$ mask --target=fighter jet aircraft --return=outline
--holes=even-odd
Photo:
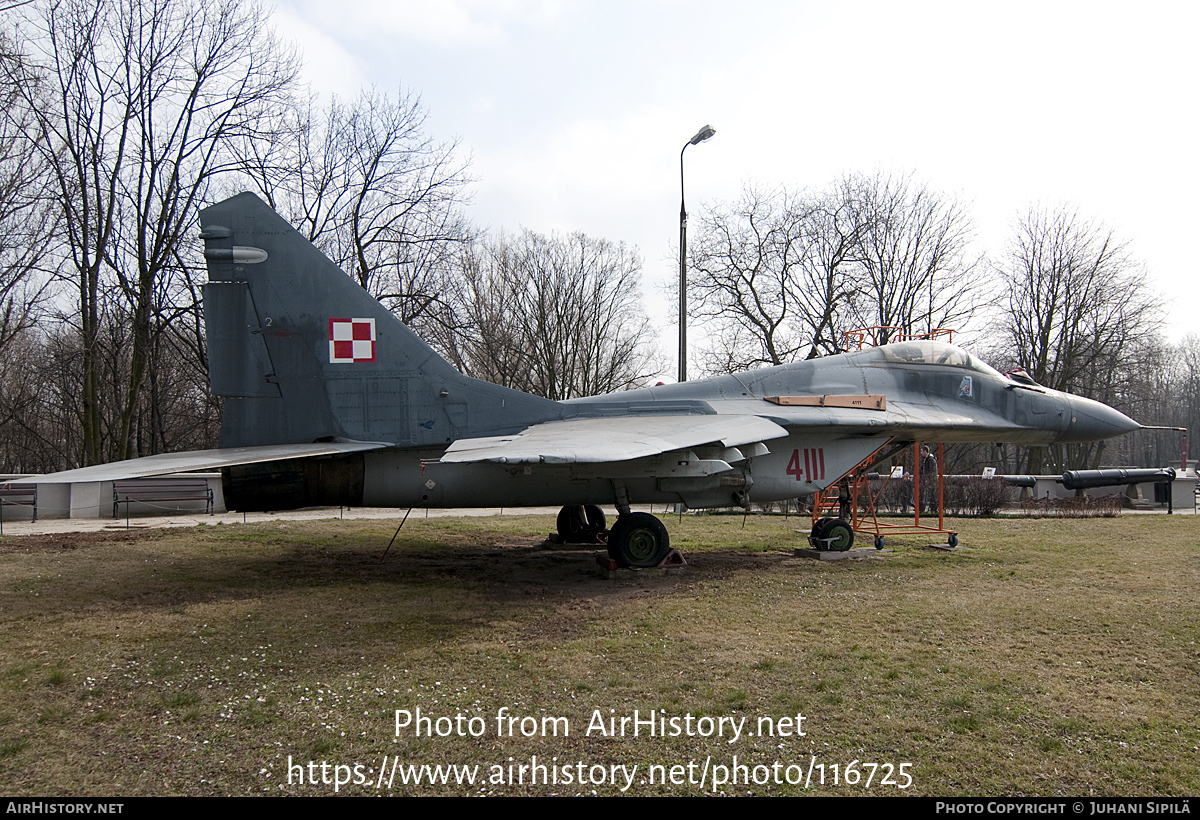
[[[218,450],[150,457],[45,476],[42,481],[110,480],[220,467],[227,509],[278,510],[308,506],[499,507],[562,505],[558,530],[566,538],[588,538],[606,530],[599,504],[614,504],[619,514],[607,537],[609,553],[623,566],[655,566],[670,552],[667,530],[654,515],[630,510],[634,503],[675,502],[694,508],[737,506],[807,496],[828,486],[891,442],[1007,442],[1028,445],[1099,440],[1140,428],[1138,424],[1105,404],[1008,378],[959,348],[937,342],[913,341],[726,376],[557,402],[463,376],[254,195],[245,192],[202,211],[201,222],[209,279],[203,291],[212,389],[226,400]]]

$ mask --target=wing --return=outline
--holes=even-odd
[[[788,436],[787,430],[773,421],[753,415],[679,415],[675,416],[630,416],[584,419],[536,424],[515,435],[457,440],[449,446],[439,461],[457,463],[487,461],[506,463],[596,463],[625,461],[708,444],[719,444],[729,448]]]
[[[307,457],[328,456],[386,448],[393,445],[383,442],[354,442],[327,442],[305,444],[269,445],[217,449],[158,455],[99,465],[28,478],[20,479],[24,483],[36,483],[45,484],[120,480],[218,468],[237,465]]]

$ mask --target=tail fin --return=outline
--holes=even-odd
[[[509,433],[560,415],[557,403],[463,376],[252,193],[243,193],[205,209],[200,218],[210,281],[204,287],[205,320],[212,391],[225,398],[220,446],[231,447],[341,439],[385,441],[401,446],[439,446],[460,438]]]

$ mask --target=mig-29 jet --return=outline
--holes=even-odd
[[[875,453],[902,442],[1004,442],[1029,445],[1100,440],[1138,429],[1141,425],[1102,403],[1007,377],[959,348],[938,342],[912,341],[719,377],[565,401],[549,400],[463,376],[258,198],[246,192],[203,210],[201,225],[209,277],[203,293],[211,388],[225,399],[219,450],[154,456],[45,476],[38,481],[103,481],[205,469],[222,469],[225,505],[230,510],[279,510],[310,506],[501,507],[560,505],[559,533],[570,540],[591,538],[606,530],[600,504],[614,504],[619,514],[606,538],[610,555],[623,566],[657,566],[669,552],[668,532],[657,517],[630,509],[634,503],[680,502],[690,508],[729,507],[808,496],[831,485]]]

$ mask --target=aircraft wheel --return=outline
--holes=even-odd
[[[596,543],[598,534],[606,528],[606,520],[603,512],[598,506],[592,505],[584,506],[564,506],[560,511],[557,518],[557,531],[563,543]]]
[[[956,534],[950,534],[948,538],[948,545],[952,548],[957,547],[959,542],[958,538]]]
[[[668,533],[664,525],[650,513],[636,512],[620,516],[610,531],[608,542],[608,553],[619,565],[629,567],[654,567],[661,563],[670,550]]]
[[[883,535],[877,535],[874,540],[874,546],[876,550],[880,550],[884,549],[885,543]]]
[[[607,522],[606,517],[600,507],[595,505],[586,505],[584,508],[587,525],[586,532],[589,542],[596,541],[598,535],[606,530],[607,526]]]
[[[825,538],[825,527],[833,519],[825,518],[819,518],[813,525],[810,534],[814,547],[820,550],[825,548],[823,544],[819,539]]]
[[[852,527],[844,519],[832,519],[825,531],[825,538],[831,539],[829,549],[833,551],[845,551],[850,549],[854,542],[854,535]]]

